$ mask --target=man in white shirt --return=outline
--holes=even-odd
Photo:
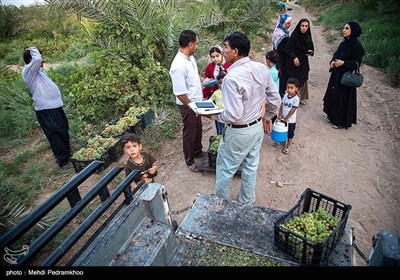
[[[63,103],[60,91],[58,87],[47,75],[42,69],[43,62],[40,51],[35,47],[26,48],[23,54],[23,58],[26,64],[22,72],[22,77],[31,93],[34,103],[35,111],[37,119],[51,146],[54,155],[60,168],[63,167],[69,163],[70,154],[69,132],[68,134],[69,126],[68,121],[62,107]]]
[[[229,199],[232,179],[238,168],[242,165],[241,180],[241,187],[239,195],[239,202],[252,204],[256,201],[255,192],[256,180],[260,154],[264,133],[270,133],[272,124],[270,119],[277,114],[281,102],[281,98],[267,67],[262,63],[251,61],[248,56],[250,49],[250,42],[246,35],[237,31],[227,35],[224,39],[224,46],[223,51],[226,61],[232,63],[224,80],[221,87],[224,110],[220,115],[212,115],[212,118],[226,124],[222,141],[218,149],[216,168],[216,196]],[[264,117],[262,118],[265,99],[267,103]]]
[[[193,55],[198,47],[199,38],[196,33],[190,30],[183,30],[179,37],[179,49],[171,65],[169,73],[171,77],[174,95],[176,96],[176,103],[179,108],[183,123],[183,149],[185,161],[190,170],[194,172],[198,172],[200,171],[194,160],[195,157],[203,157],[204,152],[202,150],[202,123],[201,116],[199,116],[187,105],[192,102],[202,101],[203,95],[201,82],[196,62]]]

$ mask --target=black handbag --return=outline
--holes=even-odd
[[[340,83],[343,85],[351,87],[359,87],[362,85],[363,81],[363,76],[360,72],[359,69],[359,65],[357,61],[356,62],[357,66],[356,70],[350,71],[345,72],[342,77]]]

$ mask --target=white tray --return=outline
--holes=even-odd
[[[202,103],[209,103],[213,106],[209,108],[199,108],[196,106],[196,102],[193,102],[189,103],[189,107],[197,114],[205,115],[218,114],[222,112],[224,110],[215,105],[216,104],[212,101],[202,101]]]

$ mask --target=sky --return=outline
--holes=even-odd
[[[40,3],[40,4],[44,3],[44,0],[0,0],[3,5],[14,5],[18,7],[22,5],[27,6],[31,5],[35,3]]]

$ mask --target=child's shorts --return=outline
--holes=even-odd
[[[288,138],[291,139],[294,137],[295,127],[296,129],[296,123],[289,123],[288,126]]]

